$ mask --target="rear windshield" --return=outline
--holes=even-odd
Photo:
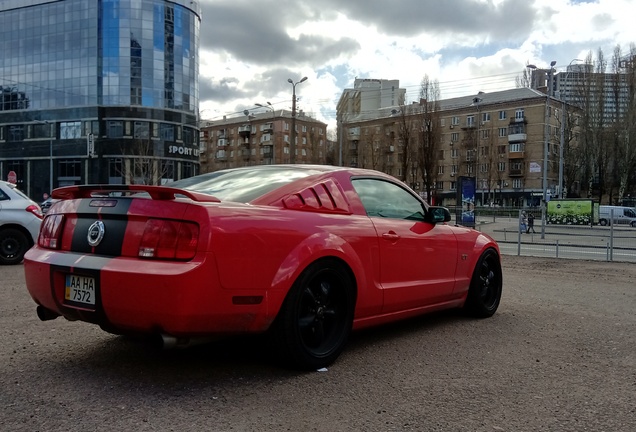
[[[223,201],[246,203],[278,188],[299,179],[320,173],[320,171],[308,168],[270,166],[272,167],[242,168],[218,171],[204,174],[169,183],[164,186],[179,188],[212,195]]]

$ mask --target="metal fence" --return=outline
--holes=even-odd
[[[540,209],[532,209],[535,216],[534,225],[534,233],[528,233],[520,231],[519,216],[521,209],[509,209],[505,212],[501,212],[485,215],[478,210],[476,220],[476,229],[488,234],[498,242],[502,254],[512,255],[580,259],[626,262],[636,262],[636,227],[620,225],[600,226],[565,225],[543,224]]]

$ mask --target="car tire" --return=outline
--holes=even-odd
[[[17,229],[11,228],[0,230],[0,264],[9,265],[13,265],[18,264],[22,261],[25,254],[31,245],[26,235]]]
[[[599,225],[604,226],[606,226],[608,224],[607,220],[603,219],[600,219],[599,221]]]
[[[351,332],[355,306],[355,293],[352,277],[344,265],[335,260],[328,259],[315,262],[305,269],[292,286],[271,329],[271,334],[276,348],[275,355],[285,366],[301,370],[315,370],[330,365],[341,353]]]
[[[482,253],[475,267],[472,277],[464,308],[467,313],[473,317],[482,318],[491,317],[496,311],[499,305],[502,291],[502,273],[500,261],[500,257],[494,249],[488,249]]]

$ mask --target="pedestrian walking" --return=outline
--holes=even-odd
[[[532,233],[536,233],[534,229],[534,216],[530,211],[527,218],[527,222],[528,221],[526,233],[529,233],[531,229],[532,231]]]
[[[521,233],[527,232],[527,227],[528,221],[525,210],[520,213],[519,222],[519,228]]]

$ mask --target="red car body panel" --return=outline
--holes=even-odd
[[[488,248],[500,251],[492,239],[474,230],[420,221],[370,218],[350,181],[357,176],[379,178],[398,184],[392,177],[374,171],[336,168],[302,178],[261,195],[247,203],[231,202],[198,193],[176,198],[169,188],[138,186],[138,190],[150,190],[148,197],[92,196],[79,187],[58,189],[53,196],[64,199],[55,203],[47,213],[47,218],[62,215],[64,221],[58,250],[37,245],[28,252],[24,261],[27,288],[36,304],[67,318],[95,323],[110,331],[125,333],[162,333],[178,336],[197,336],[263,332],[270,327],[294,282],[311,263],[328,256],[344,262],[355,280],[356,296],[354,328],[361,328],[438,309],[461,306],[465,301],[473,271],[480,254]],[[181,260],[139,258],[140,246],[148,219],[191,222],[198,227],[196,250],[192,258]],[[65,302],[65,277],[68,273],[93,277],[96,284],[96,305],[85,307]],[[86,240],[90,224],[100,220],[105,225],[104,243],[90,248]]]

